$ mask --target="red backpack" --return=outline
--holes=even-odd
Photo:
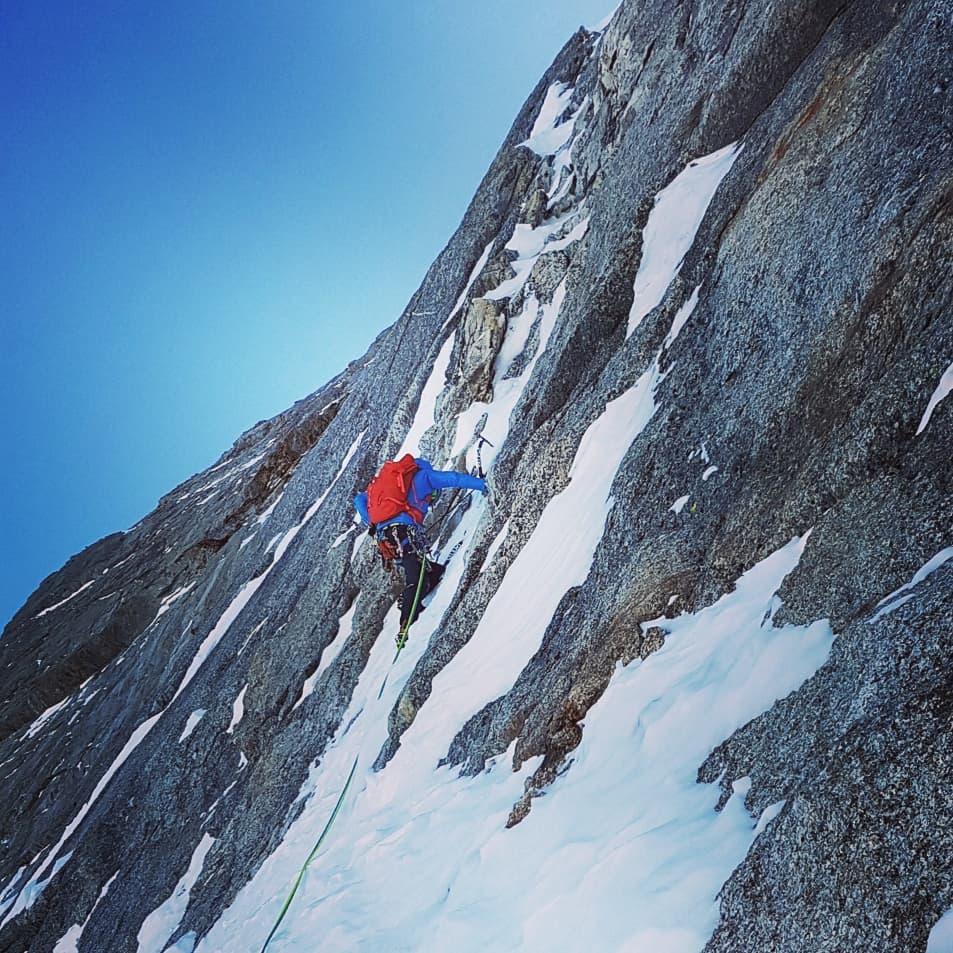
[[[379,474],[372,480],[367,489],[368,501],[368,513],[371,523],[375,525],[389,520],[402,513],[408,513],[417,524],[423,523],[423,513],[408,502],[408,496],[414,476],[419,468],[412,454],[407,454],[397,461],[390,461],[384,464]]]

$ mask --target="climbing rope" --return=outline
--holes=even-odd
[[[359,755],[355,757],[343,788],[328,820],[313,848],[305,860],[292,885],[290,892],[281,909],[277,919],[262,947],[261,953],[266,953],[266,949],[280,926],[302,881],[309,866],[320,850],[342,806],[358,766]],[[381,699],[391,671],[407,641],[409,629],[415,618],[420,603],[424,580],[428,567],[428,557],[426,553],[417,551],[421,558],[421,568],[413,602],[408,616],[398,635],[396,652],[382,682],[377,698]],[[478,476],[485,478],[481,456],[482,443],[494,446],[482,434],[478,435],[477,450]],[[457,497],[461,491],[458,489],[445,514],[430,531],[438,529],[451,513],[458,508]],[[450,559],[459,547],[460,543],[451,551]]]
[[[333,810],[326,824],[312,850],[306,859],[293,883],[291,890],[280,912],[276,921],[262,947],[261,953],[264,953],[283,920],[300,885],[308,867],[317,854],[341,808],[348,790],[355,774],[358,763],[358,756],[356,756],[353,763],[346,781]]]
[[[264,953],[283,920],[310,864],[317,855],[341,808],[357,769],[359,754],[354,760],[344,786],[328,820],[314,846],[304,862],[293,883],[289,894],[261,950]],[[420,601],[424,578],[429,564],[425,555],[421,563],[421,570],[411,610],[397,637],[397,650],[385,676],[377,698],[381,699],[391,669],[406,644],[410,626],[414,620]]]
[[[406,643],[410,627],[415,617],[420,600],[424,579],[428,566],[428,561],[425,555],[421,562],[421,570],[413,602],[407,620],[399,632],[397,639],[397,649],[389,669],[384,678],[377,698],[380,699],[386,686],[390,671]]]

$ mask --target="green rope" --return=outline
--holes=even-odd
[[[283,920],[300,885],[308,867],[317,854],[342,806],[347,792],[355,774],[358,763],[358,757],[356,756],[351,768],[345,785],[325,826],[314,847],[302,866],[293,884],[290,892],[279,914],[277,919],[262,948],[261,953],[264,953]]]
[[[421,570],[413,603],[406,622],[400,631],[397,642],[397,650],[391,664],[392,668],[406,643],[410,626],[414,620],[420,600],[423,583],[428,566],[427,558],[423,557],[421,561]],[[378,695],[378,701],[382,697],[389,674],[390,668],[385,676]]]
[[[333,810],[315,845],[302,866],[293,884],[290,892],[261,950],[264,953],[283,920],[300,885],[309,866],[319,851],[329,831],[341,808],[359,763],[356,755],[346,781]],[[408,619],[400,631],[397,644],[397,651],[391,664],[392,667],[406,643],[410,626],[414,619],[420,600],[424,578],[427,568],[427,558],[423,557],[421,563],[421,570],[414,599]],[[388,670],[381,687],[378,697],[380,700],[387,682]]]

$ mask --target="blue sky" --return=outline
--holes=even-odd
[[[135,523],[180,481],[211,464],[248,427],[283,410],[334,375],[398,315],[457,224],[521,104],[577,26],[593,26],[614,8],[614,0],[485,0],[478,5],[434,0],[345,5],[299,0],[152,3],[105,0],[92,4],[0,0],[0,196],[5,224],[0,232],[0,439],[3,447],[0,600],[2,626],[43,578],[92,541]]]

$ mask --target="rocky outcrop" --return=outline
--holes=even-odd
[[[953,903],[950,857],[952,561],[930,561],[953,544],[953,413],[946,399],[924,426],[924,411],[953,355],[953,291],[945,265],[953,256],[950,3],[624,3],[602,35],[578,32],[531,94],[457,230],[395,325],[339,377],[277,419],[257,424],[214,466],[170,493],[140,525],[95,544],[42,584],[0,640],[0,768],[5,813],[0,830],[0,950],[50,950],[73,924],[84,924],[80,950],[132,951],[145,916],[173,894],[204,834],[215,838],[175,936],[204,936],[300,815],[304,779],[328,756],[393,601],[373,553],[352,526],[351,498],[412,431],[437,464],[473,465],[477,433],[491,440],[490,500],[467,543],[466,564],[430,643],[398,690],[374,768],[385,775],[449,666],[467,647],[496,599],[513,597],[506,580],[556,511],[555,546],[585,548],[588,573],[548,593],[538,646],[506,688],[461,722],[440,762],[475,776],[512,749],[516,769],[537,759],[507,825],[532,824],[534,801],[574,769],[589,714],[622,665],[638,665],[665,645],[667,620],[712,604],[767,555],[809,532],[801,559],[782,585],[774,624],[829,620],[836,636],[829,660],[805,684],[716,746],[699,767],[699,783],[721,785],[723,807],[739,778],[751,778],[744,802],[753,819],[777,808],[720,892],[721,915],[709,951],[924,950],[931,926]],[[616,431],[600,432],[608,469],[604,526],[581,526],[559,497],[579,483],[574,460],[609,407],[639,394]],[[684,183],[721,162],[707,202]],[[450,499],[437,512],[439,544],[460,512]],[[612,444],[638,418],[631,443]]]
[[[183,484],[161,500],[158,509],[126,533],[113,534],[73,558],[63,570],[46,580],[7,626],[0,647],[0,665],[10,670],[19,690],[0,701],[0,741],[76,691],[82,683],[114,661],[157,618],[157,614],[192,587],[237,531],[254,520],[285,486],[303,456],[315,445],[341,405],[344,376],[272,421],[263,422],[241,438],[213,467]],[[69,626],[62,625],[62,611],[68,612]],[[24,655],[37,654],[35,667]]]

